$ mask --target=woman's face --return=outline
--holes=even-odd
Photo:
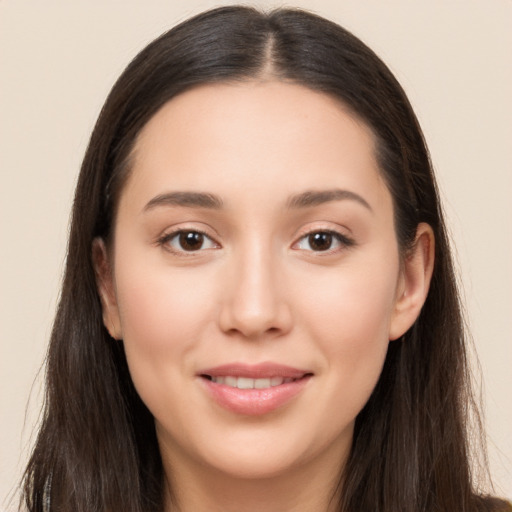
[[[355,418],[367,401],[381,372],[389,341],[403,334],[418,313],[406,308],[407,277],[401,267],[393,220],[392,199],[376,165],[372,133],[332,98],[297,85],[274,82],[250,82],[234,85],[210,85],[198,87],[171,100],[145,126],[136,142],[131,173],[120,197],[111,262],[112,280],[103,276],[101,288],[107,329],[124,342],[130,372],[138,393],[154,416],[162,454],[173,468],[185,464],[213,468],[231,475],[250,477],[269,476],[319,461],[337,468],[349,451]]]

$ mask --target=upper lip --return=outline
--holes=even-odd
[[[256,364],[248,364],[234,362],[202,370],[197,374],[212,377],[231,376],[257,379],[258,378],[264,378],[279,377],[297,379],[304,377],[306,375],[313,373],[310,371],[272,362],[267,362]]]

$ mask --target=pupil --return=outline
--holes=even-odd
[[[330,249],[332,242],[332,234],[323,232],[324,233],[316,233],[309,235],[309,242],[310,246],[313,250],[320,251],[324,251]]]
[[[186,232],[180,234],[179,241],[182,248],[187,251],[191,251],[195,250],[200,249],[203,244],[204,237],[201,233],[195,232]]]

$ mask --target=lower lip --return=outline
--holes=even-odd
[[[253,416],[262,415],[269,413],[287,404],[303,390],[309,381],[311,376],[305,376],[300,379],[287,383],[276,386],[263,389],[241,389],[216,383],[205,378],[201,378],[208,392],[215,402],[223,408],[228,410],[237,414]]]

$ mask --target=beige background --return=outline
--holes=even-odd
[[[0,340],[0,509],[7,506],[5,499],[14,486],[24,463],[41,400],[40,378],[36,378],[45,350],[57,298],[65,250],[68,215],[77,172],[93,123],[114,80],[139,49],[166,29],[194,13],[225,2],[190,0],[145,1],[123,0],[0,0],[0,173],[1,271]],[[346,26],[368,43],[391,67],[407,91],[423,125],[439,179],[458,254],[469,319],[483,371],[490,454],[498,494],[512,497],[512,128],[512,0],[394,0],[298,1],[294,5],[309,8]],[[279,2],[254,1],[252,5],[277,6]]]

